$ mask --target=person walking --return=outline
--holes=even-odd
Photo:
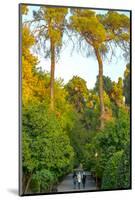
[[[74,171],[73,175],[73,179],[74,189],[76,189],[77,177],[77,175],[75,171]]]
[[[79,172],[77,176],[78,185],[78,189],[80,189],[81,181],[81,173]]]
[[[82,178],[83,190],[85,188],[86,180],[86,173],[84,172],[83,171]]]

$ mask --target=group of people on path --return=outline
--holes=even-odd
[[[74,189],[76,189],[78,184],[78,188],[79,190],[81,187],[81,182],[84,190],[85,187],[86,181],[86,173],[83,171],[81,174],[80,170],[77,174],[76,171],[74,171],[73,175],[73,179]]]

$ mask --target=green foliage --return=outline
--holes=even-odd
[[[69,81],[65,87],[68,92],[68,101],[73,104],[78,112],[79,112],[83,111],[84,107],[89,95],[89,92],[86,85],[86,81],[83,79],[77,76],[72,76],[74,77],[70,80]]]
[[[48,170],[44,169],[40,171],[38,171],[33,175],[32,180],[30,185],[30,189],[34,192],[39,192],[37,193],[42,192],[40,193],[45,192],[50,192],[52,190],[53,184],[55,184],[57,180],[56,175],[54,174],[55,173]]]
[[[130,48],[129,49],[130,37],[130,21],[129,17],[123,14],[121,14],[115,11],[108,11],[108,12],[105,16],[100,18],[101,19],[101,23],[103,24],[105,29],[107,33],[107,36],[109,41],[111,40],[122,49],[124,53],[123,55],[124,55],[126,59],[129,58],[130,52],[129,54]],[[115,53],[114,50],[113,52]]]
[[[130,89],[131,91],[130,84],[130,64],[127,64],[126,67],[126,69],[124,73],[123,87],[123,91],[125,98],[125,102],[129,107],[130,103]]]
[[[99,113],[100,115],[99,109],[95,108],[97,107],[94,107],[90,108],[85,108],[84,113],[82,113],[81,121],[86,130],[94,130],[98,127],[99,127],[100,122],[99,119]]]
[[[103,87],[105,92],[109,95],[112,88],[112,87],[113,84],[111,80],[108,76],[104,76],[103,74]],[[96,92],[99,92],[99,76],[97,76],[97,78],[94,89]]]
[[[129,114],[125,109],[121,108],[118,112],[117,118],[107,124],[106,125],[105,129],[101,131],[97,131],[96,135],[92,138],[91,142],[87,144],[86,145],[85,149],[86,149],[86,160],[90,160],[88,162],[92,165],[88,167],[93,171],[96,171],[98,177],[102,179],[103,173],[106,168],[106,165],[108,161],[113,155],[115,152],[119,151],[124,150],[126,146],[129,142],[130,138],[130,127]],[[98,153],[98,157],[96,159],[95,156],[96,151]],[[89,153],[87,153],[88,150]]]
[[[103,26],[98,20],[94,12],[90,10],[80,9],[79,11],[75,9],[74,10],[72,17],[71,15],[70,21],[70,25],[72,28],[72,29],[76,31],[89,42],[92,46],[99,47],[101,43],[105,40],[106,36],[106,33]]]
[[[117,83],[115,82],[113,82],[112,91],[111,89],[110,96],[112,101],[119,107],[121,107],[123,104],[124,103],[123,98],[123,83],[122,78],[119,78]]]
[[[129,26],[130,28],[130,23],[129,19],[126,15],[118,13],[119,12],[113,11],[108,11],[108,12],[104,18],[104,20],[102,22],[105,26],[107,30],[112,32],[115,36],[119,36],[120,39],[123,35],[123,34],[127,33],[128,35]],[[120,31],[122,30],[125,32]]]
[[[55,173],[57,177],[62,176],[66,173],[72,169],[72,162],[74,154],[68,137],[63,131],[56,117],[55,113],[51,113],[48,109],[48,106],[44,104],[38,104],[34,105],[30,104],[27,108],[23,108],[23,127],[22,125],[23,138],[22,142],[23,146],[23,171],[27,174],[32,173],[33,175],[39,171],[39,173],[44,169],[50,170],[54,173]]]
[[[102,185],[102,189],[126,189],[130,188],[130,157],[129,144],[127,144],[124,149],[113,154],[113,155],[109,160],[107,163],[103,176]]]
[[[98,14],[96,15],[94,11],[90,10],[80,9],[72,9],[72,15],[70,18],[70,28],[79,33],[81,37],[85,39],[87,43],[95,48],[100,49],[101,54],[103,55],[107,53],[112,49],[106,44],[111,41],[116,43],[117,44],[126,52],[128,49],[130,34],[129,30],[130,28],[130,22],[129,17],[123,14],[113,11],[108,11],[108,13],[104,15]]]
[[[60,45],[61,47],[61,41],[63,32],[62,31],[64,27],[63,27],[64,25],[65,17],[67,13],[67,8],[43,8],[42,6],[42,10],[44,18],[46,21],[48,25],[48,34],[47,36],[52,39],[55,44],[59,46]]]
[[[62,41],[64,30],[65,25],[66,21],[66,17],[68,9],[66,8],[48,8],[41,6],[39,10],[33,12],[33,17],[38,23],[38,21],[42,22],[35,27],[37,34],[36,39],[37,37],[37,46],[39,50],[39,46],[43,48],[44,50],[44,57],[50,57],[52,52],[51,51],[51,44],[53,44],[55,48],[55,56],[58,57],[62,46]],[[48,44],[49,41],[49,46]]]
[[[115,153],[114,154],[107,163],[104,173],[102,183],[102,189],[118,189],[118,182],[119,180],[117,178],[117,169],[120,164],[123,152],[124,151],[119,151]]]
[[[116,179],[119,181],[117,181],[117,185],[119,188],[123,188],[127,189],[130,188],[131,184],[130,179],[131,179],[130,162],[131,158],[130,155],[130,144],[129,142],[126,146],[122,155],[122,157],[117,170],[117,175]]]
[[[71,145],[73,146],[75,153],[75,155],[79,163],[83,163],[85,158],[84,157],[84,149],[85,145],[89,140],[89,135],[90,133],[85,128],[79,119],[76,119],[76,121],[73,128],[70,132],[69,138],[70,136]]]

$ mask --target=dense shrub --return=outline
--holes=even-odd
[[[44,184],[49,184],[48,180],[54,182],[52,174],[54,172],[57,178],[65,174],[72,169],[72,162],[74,154],[72,147],[71,147],[69,139],[66,133],[62,129],[56,116],[55,113],[49,112],[47,105],[43,104],[39,104],[33,105],[32,104],[28,107],[23,109],[23,128],[22,130],[23,134],[23,138],[22,142],[23,146],[23,176],[27,175],[27,177],[31,176],[31,175],[37,178],[39,174],[39,180],[42,175],[49,178],[46,179],[47,182]],[[48,171],[42,171],[44,170],[50,170]],[[47,187],[45,185],[41,187]]]

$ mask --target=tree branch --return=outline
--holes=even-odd
[[[24,21],[23,24],[32,23],[34,22],[45,21],[44,19],[36,19],[32,20]]]

